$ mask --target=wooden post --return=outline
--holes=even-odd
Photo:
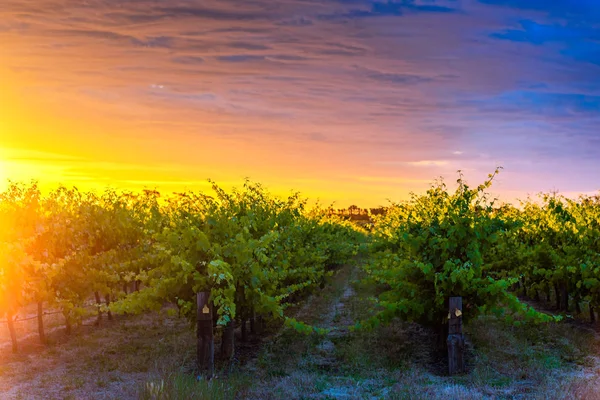
[[[576,315],[580,315],[581,314],[580,299],[578,294],[575,294],[574,297],[574,301],[575,311]]]
[[[264,319],[262,315],[258,315],[256,318],[256,324],[255,322],[256,327],[255,332],[257,335],[261,335],[263,332],[265,328],[265,324]]]
[[[18,345],[16,333],[14,325],[14,321],[15,321],[13,312],[11,311],[6,313],[7,321],[8,328],[10,333],[12,344],[12,349],[13,353],[17,353],[18,351]]]
[[[567,284],[565,282],[561,282],[560,286],[561,296],[561,300],[560,309],[563,311],[568,312],[569,310],[569,296]]]
[[[199,292],[197,295],[197,365],[199,373],[206,372],[205,376],[208,380],[212,378],[214,371],[214,348],[212,307],[209,302],[209,292]]]
[[[97,320],[95,323],[95,326],[100,326],[102,318],[101,303],[100,295],[98,291],[95,291],[94,293],[97,306],[97,311],[98,315]]]
[[[452,375],[458,374],[464,372],[464,337],[462,331],[462,297],[451,297],[449,300],[449,328],[447,341],[448,353],[449,374]]]
[[[71,335],[72,331],[72,325],[70,311],[63,311],[63,314],[65,317],[66,335]]]
[[[110,305],[110,294],[106,294],[105,297],[105,303],[108,308]],[[112,314],[110,310],[110,308],[107,312],[107,316],[109,321],[112,321],[113,319]]]
[[[254,310],[255,309],[252,309],[250,321],[250,330],[251,334],[255,335],[256,333],[256,314]]]
[[[243,342],[247,342],[248,338],[247,323],[247,321],[245,317],[242,317],[241,320],[241,341]]]
[[[230,360],[233,358],[234,352],[235,339],[234,332],[234,326],[233,321],[229,321],[225,326],[222,332],[221,354],[222,359],[226,360]]]
[[[38,327],[39,339],[42,344],[46,344],[45,331],[44,332],[43,317],[43,303],[42,301],[38,301],[37,306],[37,315]]]

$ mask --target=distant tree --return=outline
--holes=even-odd
[[[370,211],[371,215],[381,215],[385,214],[386,210],[386,208],[384,207],[378,207],[376,208],[371,208]]]

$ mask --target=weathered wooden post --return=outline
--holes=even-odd
[[[95,291],[94,293],[97,307],[97,311],[98,315],[97,320],[94,324],[95,326],[99,326],[101,325],[102,315],[101,306],[101,302],[100,295],[98,291]]]
[[[11,311],[10,311],[6,313],[7,323],[11,338],[12,345],[12,349],[13,353],[17,353],[19,348],[18,345],[16,333],[14,325],[15,320],[15,316],[13,312]]]
[[[258,314],[253,310],[252,312],[252,316],[250,322],[250,330],[253,335],[261,335],[263,331],[264,327],[264,321],[262,315]]]
[[[38,300],[37,305],[37,317],[38,327],[39,339],[42,344],[46,344],[45,331],[44,332],[43,317],[43,302]]]
[[[214,370],[214,349],[213,326],[212,308],[209,302],[209,298],[210,294],[207,292],[197,293],[197,365],[199,373],[206,372],[206,378],[209,379],[213,376]]]
[[[464,337],[462,331],[462,297],[451,297],[449,300],[449,328],[447,341],[448,353],[449,374],[452,375],[458,374],[464,372]]]
[[[66,335],[71,335],[72,331],[72,323],[71,318],[70,311],[63,311],[63,314],[65,317]]]
[[[234,321],[230,321],[224,326],[222,334],[221,353],[221,357],[225,360],[230,360],[233,358],[234,352],[235,337],[234,332]]]
[[[242,342],[247,342],[248,340],[247,320],[245,316],[242,316],[241,319],[241,338]]]
[[[108,294],[105,294],[105,303],[107,308],[109,307],[111,302],[110,299],[110,294],[106,293]],[[107,316],[109,321],[112,321],[113,319],[112,313],[111,312],[109,308],[107,311]]]

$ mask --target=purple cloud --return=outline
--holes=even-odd
[[[45,82],[44,87],[23,88],[24,96],[37,96],[42,92],[57,101],[88,103],[99,115],[138,127],[164,127],[165,133],[178,129],[188,137],[231,137],[286,149],[307,142],[331,152],[340,163],[357,164],[381,174],[412,174],[420,178],[453,173],[457,168],[487,173],[502,160],[508,178],[528,181],[534,191],[547,189],[544,182],[557,182],[587,191],[596,189],[600,182],[586,171],[600,169],[600,143],[596,138],[600,115],[598,2],[589,0],[526,1],[508,0],[418,1],[324,0],[182,1],[139,0],[131,3],[97,0],[86,6],[74,0],[6,0],[0,12],[0,39],[7,65],[30,82]],[[557,160],[573,160],[567,167],[554,165]]]

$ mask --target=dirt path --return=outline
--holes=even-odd
[[[340,287],[339,291],[340,295],[335,297],[329,306],[328,311],[319,327],[324,328],[329,330],[325,337],[321,338],[320,343],[315,346],[315,351],[312,355],[312,363],[319,368],[326,370],[334,370],[338,362],[335,341],[337,339],[341,339],[347,336],[349,332],[349,327],[354,323],[353,316],[347,305],[348,301],[356,294],[350,284],[351,272],[343,271],[340,275]],[[338,393],[341,389],[329,388],[323,392],[324,395],[336,397],[332,393]]]
[[[492,317],[478,320],[466,327],[472,347],[469,356],[472,367],[467,375],[455,377],[442,376],[433,351],[436,339],[432,333],[418,325],[397,321],[369,332],[350,330],[355,322],[371,316],[368,298],[375,295],[375,288],[355,283],[360,277],[360,265],[347,265],[336,272],[325,287],[301,303],[294,317],[300,321],[329,331],[323,335],[301,335],[289,328],[276,329],[255,339],[256,344],[239,343],[236,351],[252,347],[209,384],[198,383],[190,373],[195,357],[195,336],[186,321],[151,314],[120,318],[99,328],[85,327],[67,339],[60,329],[49,333],[50,346],[40,349],[35,336],[23,341],[23,353],[13,356],[9,349],[0,349],[0,399],[137,399],[148,384],[173,383],[176,378],[188,391],[173,398],[279,400],[400,399],[600,399],[600,346],[597,333],[579,329],[571,324],[550,324],[544,327],[508,327]]]
[[[564,324],[516,329],[510,329],[493,319],[484,319],[467,328],[469,339],[473,339],[470,351],[472,367],[468,375],[454,377],[444,376],[445,369],[436,365],[440,356],[434,351],[436,338],[431,332],[417,325],[398,321],[370,332],[358,332],[347,329],[357,321],[369,317],[368,297],[374,295],[373,288],[357,287],[353,284],[359,274],[360,266],[347,266],[339,271],[327,288],[313,296],[298,313],[297,319],[330,330],[326,335],[301,338],[285,330],[275,337],[271,346],[248,373],[256,378],[252,389],[239,398],[248,399],[370,399],[596,399],[600,399],[600,363],[596,354],[598,338],[589,338],[586,333]]]
[[[328,333],[322,336],[317,335],[301,337],[289,330],[285,329],[273,338],[271,348],[266,350],[257,364],[249,367],[249,371],[261,377],[260,381],[242,398],[250,399],[342,399],[381,398],[370,394],[379,392],[378,384],[364,379],[360,376],[352,376],[347,367],[344,353],[347,349],[351,333],[349,328],[354,324],[356,316],[355,304],[358,300],[352,282],[356,277],[356,267],[348,265],[339,270],[327,287],[311,297],[296,315],[297,319],[321,328],[329,329]]]

